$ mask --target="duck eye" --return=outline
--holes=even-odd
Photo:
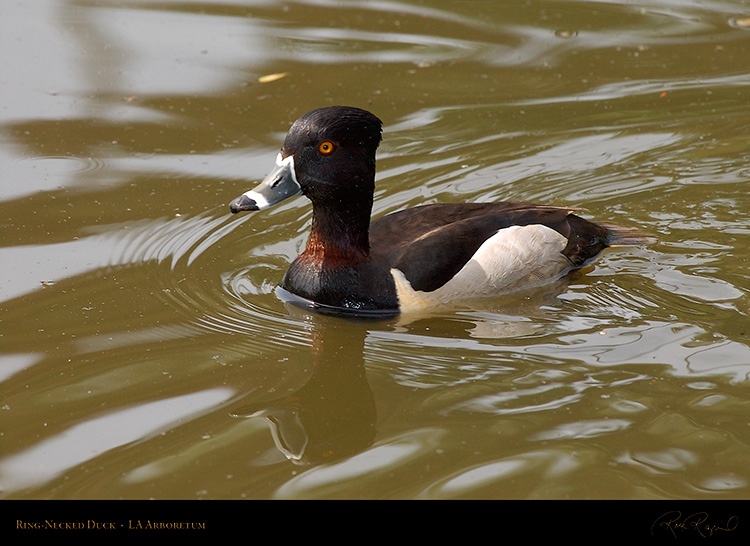
[[[325,155],[327,155],[331,154],[334,150],[334,146],[332,142],[328,141],[325,141],[320,144],[318,148],[319,152]]]

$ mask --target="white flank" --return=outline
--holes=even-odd
[[[538,286],[559,278],[571,268],[573,264],[561,253],[567,243],[567,239],[552,229],[541,225],[514,226],[500,230],[482,244],[469,262],[446,284],[431,292],[415,291],[402,272],[395,268],[391,270],[395,282],[401,310],[406,311],[444,304],[454,301],[502,294]]]

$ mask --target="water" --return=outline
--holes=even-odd
[[[736,499],[750,497],[749,410],[750,144],[750,5],[746,2],[297,2],[144,2],[49,1],[8,3],[0,19],[0,145],[2,226],[0,298],[0,494],[5,499],[251,499],[288,498]],[[659,239],[648,247],[612,249],[586,271],[544,289],[431,313],[378,320],[351,320],[314,314],[280,299],[275,287],[307,239],[311,208],[302,196],[264,212],[232,217],[226,204],[268,173],[289,123],[310,108],[346,103],[370,109],[386,122],[379,155],[375,216],[423,203],[511,199],[585,207],[587,217],[639,227]]]

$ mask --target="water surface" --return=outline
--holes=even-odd
[[[734,499],[750,497],[748,374],[750,370],[750,196],[750,5],[741,1],[576,2],[572,1],[424,2],[190,2],[46,1],[7,4],[0,20],[0,141],[2,238],[0,256],[0,497],[9,499],[142,498],[177,499],[297,498]],[[585,271],[544,289],[425,314],[367,321],[321,316],[288,304],[274,292],[285,270],[306,242],[311,207],[301,195],[269,211],[232,217],[226,204],[268,173],[289,124],[307,110],[332,103],[367,107],[384,120],[384,141],[379,152],[375,216],[427,202],[522,200],[587,208],[586,217],[643,228],[659,240],[648,247],[612,249]]]

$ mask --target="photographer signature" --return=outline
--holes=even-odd
[[[678,532],[691,531],[698,533],[703,538],[712,536],[716,533],[734,531],[738,525],[738,520],[737,516],[732,516],[722,525],[709,522],[709,515],[705,512],[697,512],[683,518],[681,511],[671,511],[665,513],[658,518],[654,522],[651,527],[651,534],[654,535],[656,530],[662,528],[669,531],[675,539]]]

